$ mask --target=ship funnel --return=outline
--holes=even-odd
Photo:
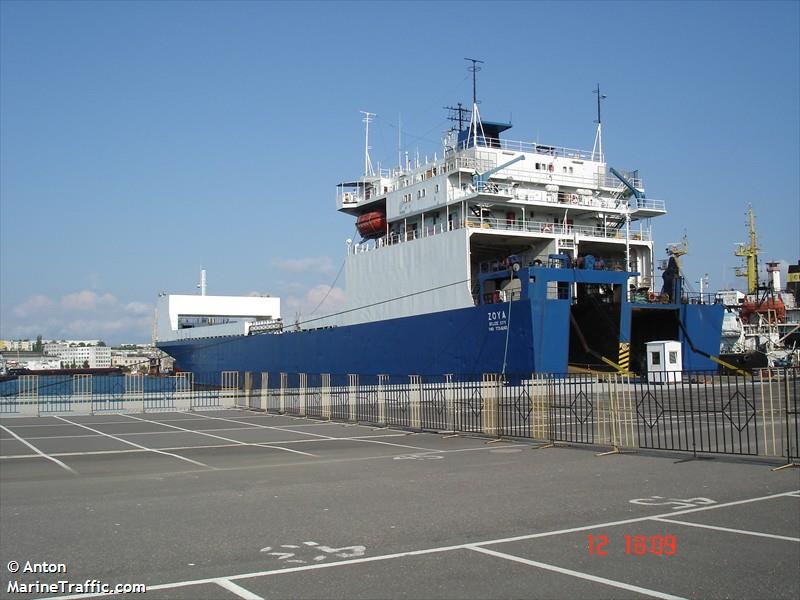
[[[768,262],[766,269],[769,275],[769,279],[771,287],[774,292],[781,292],[781,286],[780,271],[779,262]]]

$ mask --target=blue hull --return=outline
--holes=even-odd
[[[489,324],[491,312],[504,312],[508,316],[508,303],[491,311],[483,306],[362,324],[315,330],[246,336],[199,339],[159,343],[159,347],[176,359],[176,366],[185,371],[204,372],[227,370],[262,372],[313,373],[360,373],[393,375],[498,372],[502,371],[506,342],[506,331]],[[530,301],[526,300],[514,301],[510,309],[512,320],[508,340],[506,372],[531,372],[536,365],[532,342]],[[539,357],[539,370],[564,370],[567,362],[547,355]]]
[[[197,373],[232,371],[345,374],[349,373],[403,375],[477,374],[504,371],[510,373],[566,373],[568,368],[570,329],[569,301],[524,298],[510,303],[487,305],[356,325],[306,331],[162,342],[157,345],[176,359],[176,368]],[[702,351],[716,355],[719,345],[722,316],[721,305],[683,306],[679,313],[694,346]],[[682,334],[684,370],[714,370],[717,366],[705,356],[692,351]],[[647,308],[626,303],[621,310],[628,315],[632,307],[642,310]],[[628,341],[629,325],[627,333],[622,329],[620,341]],[[623,315],[622,323],[630,323],[630,318]]]

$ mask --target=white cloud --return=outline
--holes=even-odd
[[[39,294],[32,296],[12,309],[12,313],[17,317],[23,319],[49,308],[54,304],[52,300],[46,296]]]
[[[303,258],[272,259],[272,265],[279,270],[294,273],[309,273],[334,274],[339,269],[333,265],[330,257],[307,257]]]
[[[88,289],[68,293],[56,300],[41,294],[35,294],[12,308],[10,314],[12,318],[2,324],[3,337],[31,339],[40,334],[46,339],[80,338],[85,339],[103,339],[111,343],[148,341],[152,330],[153,304],[137,301],[121,302],[111,293],[97,293]]]
[[[103,306],[107,307],[117,305],[117,299],[112,295],[107,293],[102,295],[99,295],[92,291],[88,290],[78,292],[70,293],[61,298],[61,304],[64,309],[70,311],[93,311]]]

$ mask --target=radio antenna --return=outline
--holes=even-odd
[[[599,84],[598,82],[596,89],[592,92],[597,95],[597,119],[595,122],[597,125],[596,136],[592,153],[592,158],[593,160],[596,150],[599,156],[599,160],[603,163],[602,138],[601,104],[601,100],[606,99],[607,95],[601,95]]]
[[[464,59],[473,63],[467,69],[472,72],[473,86],[473,105],[470,126],[470,133],[469,137],[472,138],[472,146],[478,147],[479,140],[485,140],[485,134],[483,130],[481,119],[479,114],[476,87],[476,79],[477,73],[481,68],[478,63],[483,64],[484,61],[471,58]]]
[[[367,177],[374,175],[369,153],[370,148],[369,143],[369,124],[377,113],[372,113],[365,111],[360,111],[364,116],[363,121],[365,124],[365,171],[364,176]]]
[[[476,59],[470,58],[466,58],[463,60],[471,61],[472,65],[467,69],[472,72],[473,86],[473,105],[477,105],[476,84],[476,78],[477,74],[482,68],[477,64],[479,63],[483,65],[484,61]]]

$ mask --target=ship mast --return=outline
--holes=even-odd
[[[602,133],[601,110],[601,100],[605,99],[607,96],[600,93],[599,83],[598,82],[596,89],[592,91],[597,95],[597,121],[596,119],[597,126],[596,135],[591,158],[593,161],[596,151],[598,154],[600,162],[604,162],[602,146]]]
[[[748,205],[748,217],[747,221],[749,233],[749,242],[740,244],[736,248],[734,253],[736,256],[745,258],[745,266],[736,268],[736,276],[747,278],[747,282],[748,294],[754,294],[758,293],[758,250],[757,235],[755,227],[755,217],[752,209],[752,205]]]
[[[369,177],[374,175],[374,172],[369,154],[370,147],[369,144],[369,124],[377,113],[372,113],[365,111],[360,111],[364,116],[363,121],[365,124],[365,149],[364,178]]]
[[[479,113],[477,96],[476,91],[476,80],[477,72],[481,70],[481,67],[477,64],[485,62],[480,60],[471,58],[466,58],[463,60],[471,61],[472,65],[467,69],[472,72],[473,86],[473,101],[472,116],[470,124],[469,137],[472,138],[474,147],[478,147],[478,136],[479,132],[482,139],[485,139],[485,135]]]

